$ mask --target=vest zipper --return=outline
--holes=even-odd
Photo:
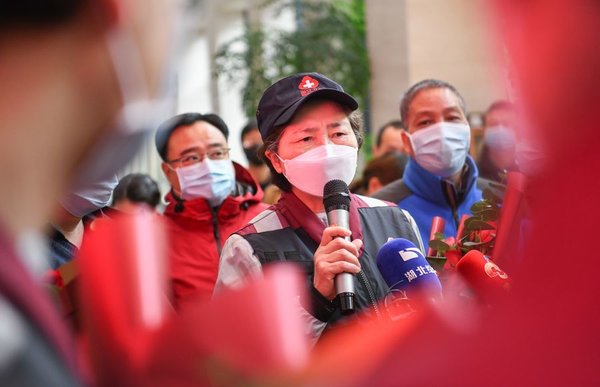
[[[358,274],[359,281],[361,281],[364,285],[367,290],[369,298],[371,305],[375,311],[376,315],[381,319],[381,315],[378,307],[377,304],[374,293],[363,271],[361,270]]]
[[[217,210],[216,208],[212,208],[212,216],[213,232],[217,246],[218,251],[219,255],[220,256],[222,248],[221,243],[220,235],[218,227],[218,223]]]

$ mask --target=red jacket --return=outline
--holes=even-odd
[[[247,170],[238,164],[234,163],[237,185],[237,193],[226,198],[220,207],[215,211],[204,198],[183,201],[177,198],[171,193],[166,195],[167,206],[164,213],[166,220],[169,242],[169,256],[173,298],[176,307],[180,306],[183,300],[200,297],[207,298],[211,296],[218,272],[219,259],[221,247],[232,233],[244,226],[253,218],[268,206],[262,202],[263,192],[259,185],[255,182]]]

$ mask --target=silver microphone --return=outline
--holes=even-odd
[[[329,224],[345,228],[350,230],[349,219],[350,196],[347,184],[341,180],[331,180],[325,184],[323,198],[324,206]],[[354,281],[354,275],[350,273],[339,273],[335,278],[336,296],[339,300],[341,312],[345,315],[354,313],[355,309],[354,298],[355,298]],[[346,240],[351,241],[351,237],[345,237]]]

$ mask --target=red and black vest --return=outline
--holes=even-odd
[[[304,305],[313,316],[322,321],[331,323],[343,318],[335,303],[331,303],[317,292],[312,285],[314,268],[313,256],[320,243],[322,234],[326,226],[320,218],[309,209],[293,193],[284,193],[278,203],[261,213],[237,233],[249,242],[255,255],[263,266],[276,262],[291,262],[299,266],[307,275],[307,285],[312,296],[310,302]],[[355,276],[355,303],[358,310],[371,307],[377,312],[377,303],[389,293],[389,288],[382,277],[376,265],[376,256],[379,249],[390,237],[401,237],[412,241],[418,247],[420,243],[407,217],[397,206],[383,201],[351,194],[350,215],[350,228],[352,232],[352,239],[361,239],[364,243],[359,255],[362,271]]]

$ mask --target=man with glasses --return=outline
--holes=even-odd
[[[170,246],[169,250],[173,300],[176,307],[181,308],[184,303],[211,296],[218,271],[219,258],[224,241],[266,207],[261,201],[264,193],[245,168],[230,160],[227,139],[229,132],[227,126],[220,117],[214,114],[184,113],[171,118],[160,126],[155,137],[157,150],[163,160],[162,169],[172,188],[166,196],[167,206],[164,212],[167,222]]]

